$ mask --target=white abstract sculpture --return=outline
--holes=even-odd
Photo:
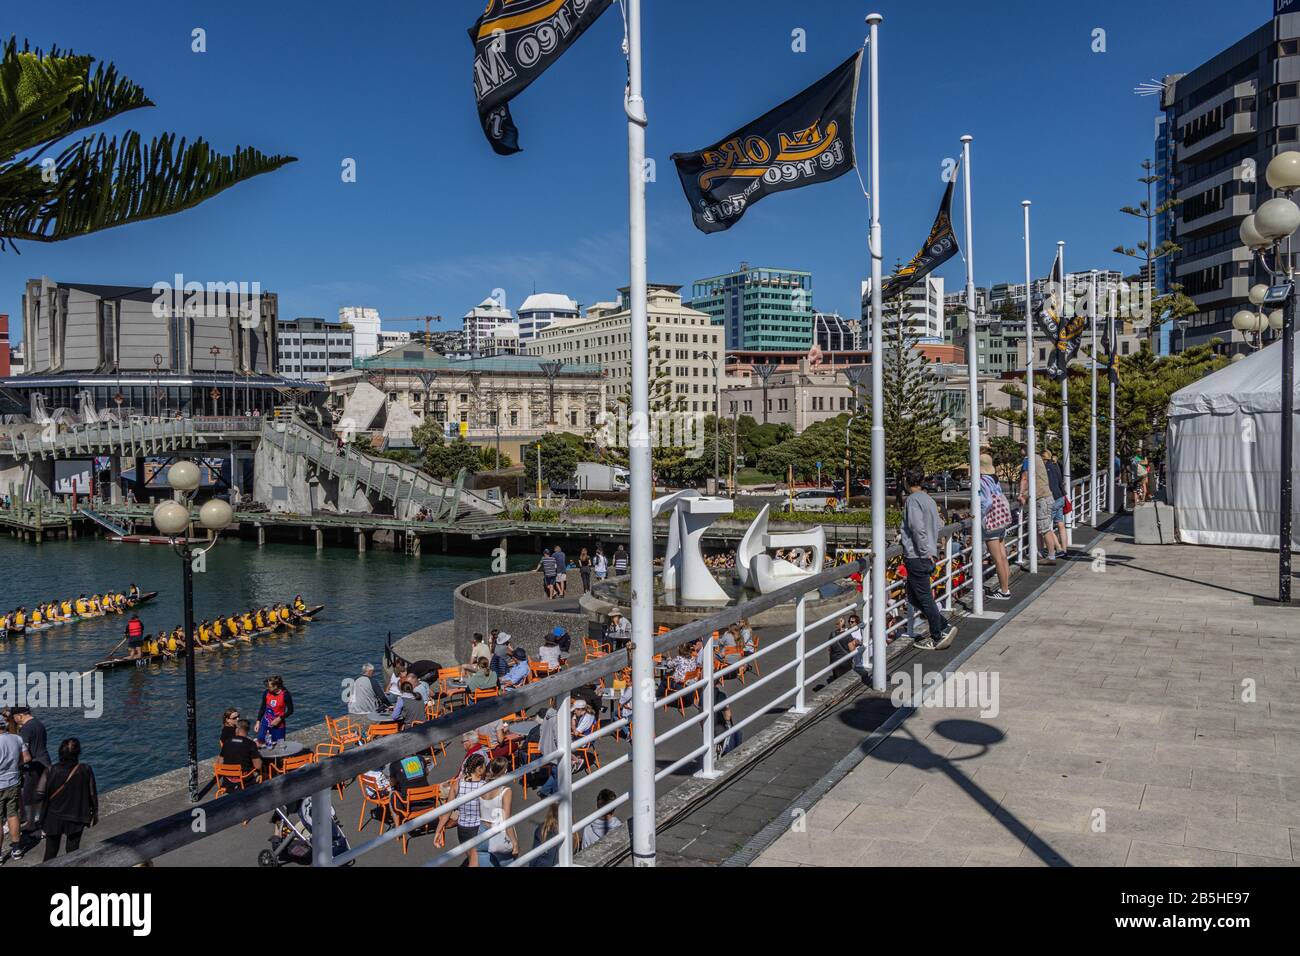
[[[735,577],[738,582],[765,595],[803,579],[811,577],[820,572],[824,565],[826,553],[825,530],[820,526],[812,531],[776,534],[768,533],[769,506],[765,505],[746,532],[737,551]],[[775,559],[768,553],[770,549],[811,548],[814,556],[808,569],[803,569],[784,559]]]
[[[665,592],[675,593],[681,602],[703,604],[728,603],[729,597],[705,564],[701,549],[703,534],[720,515],[734,513],[734,501],[724,498],[703,496],[693,490],[685,490],[655,500],[652,507],[652,518],[671,510],[668,541],[661,578]]]

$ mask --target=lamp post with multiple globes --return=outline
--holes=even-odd
[[[1251,290],[1251,301],[1259,306],[1280,306],[1280,320],[1262,316],[1244,311],[1234,317],[1234,328],[1244,326],[1248,317],[1256,331],[1268,327],[1279,328],[1282,334],[1281,367],[1279,546],[1278,602],[1286,606],[1291,600],[1291,543],[1293,480],[1295,271],[1290,239],[1300,226],[1300,208],[1292,198],[1300,184],[1300,152],[1288,151],[1275,156],[1267,166],[1266,179],[1271,190],[1284,194],[1268,199],[1241,223],[1240,234],[1243,243],[1254,253],[1274,284],[1260,292],[1258,287]]]
[[[211,499],[199,509],[199,523],[213,534],[211,542],[203,549],[192,549],[189,537],[189,527],[191,522],[190,501],[200,482],[199,468],[191,461],[178,461],[169,468],[166,476],[168,485],[176,492],[176,499],[160,502],[153,510],[153,521],[159,532],[170,539],[170,544],[182,560],[185,643],[187,736],[189,769],[189,793],[191,802],[199,802],[196,697],[194,653],[193,572],[196,558],[202,558],[216,543],[219,533],[233,522],[233,511],[229,503],[219,499]]]

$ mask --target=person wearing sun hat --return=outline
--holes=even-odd
[[[994,561],[999,587],[995,590],[988,587],[985,594],[996,600],[1010,599],[1009,582],[1010,571],[1005,542],[1005,536],[1012,522],[1009,504],[996,477],[996,471],[992,457],[986,451],[980,454],[980,471],[979,492],[983,525],[983,538],[986,547]]]

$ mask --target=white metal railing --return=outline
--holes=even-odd
[[[506,819],[490,820],[471,840],[435,853],[424,865],[435,866],[456,861],[501,833],[558,805],[559,829],[552,838],[520,854],[511,865],[523,865],[557,847],[559,865],[572,864],[574,839],[588,824],[630,800],[627,789],[617,790],[614,801],[579,818],[574,798],[632,761],[630,747],[614,753],[614,739],[630,735],[630,721],[618,708],[616,718],[579,736],[571,729],[572,692],[598,680],[609,683],[629,669],[626,655],[619,652],[572,665],[554,675],[490,701],[453,711],[450,715],[350,749],[306,769],[205,804],[207,827],[202,835],[191,832],[189,810],[68,857],[68,864],[121,865],[138,862],[203,838],[302,797],[311,795],[316,807],[328,804],[333,786],[493,723],[512,713],[555,701],[557,742],[553,749],[491,781],[492,789],[510,785],[545,766],[552,766],[557,786],[554,794],[525,803]],[[680,644],[698,642],[697,675],[680,684],[663,678],[664,696],[656,695],[656,782],[695,764],[697,777],[718,777],[717,753],[727,738],[771,714],[772,709],[786,704],[794,715],[808,713],[808,689],[832,672],[853,665],[860,652],[831,651],[847,635],[868,643],[871,626],[870,588],[848,589],[817,620],[808,620],[809,600],[820,586],[869,572],[869,561],[861,560],[822,572],[808,580],[657,636],[654,649],[660,655]],[[934,583],[941,606],[949,612],[974,585],[968,521],[946,526]],[[320,865],[342,865],[434,823],[481,795],[483,790],[446,801],[336,856],[332,854],[328,827],[317,827],[313,854]],[[724,628],[769,607],[794,602],[794,629],[774,639],[760,638],[751,652],[717,658],[715,644]],[[915,635],[915,616],[906,599],[905,582],[891,570],[885,610],[888,639]],[[1030,512],[1013,505],[1013,525],[1004,538],[1012,570],[1025,565]],[[571,766],[575,752],[603,745],[600,764],[578,777]],[[753,674],[721,700],[714,690],[720,682],[738,674],[743,667]],[[748,715],[718,727],[717,713],[744,702],[752,704]],[[1087,478],[1073,482],[1081,503],[1090,503]],[[859,617],[859,626],[838,628],[835,623],[853,613]],[[983,555],[986,582],[996,574],[991,555]],[[683,753],[665,746],[680,738],[688,742]],[[861,668],[870,669],[870,653],[860,656]],[[890,549],[891,564],[900,555],[897,547]],[[780,651],[790,658],[777,663]]]

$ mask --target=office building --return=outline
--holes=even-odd
[[[813,286],[811,273],[803,271],[755,267],[741,262],[739,271],[695,281],[686,307],[709,315],[713,323],[724,330],[726,349],[761,350],[807,350],[813,345]]]
[[[337,323],[331,323],[319,318],[300,318],[295,320],[280,321],[277,326],[278,356],[278,372],[286,377],[312,381],[323,381],[330,374],[351,369],[353,364],[353,331]]]
[[[945,332],[945,288],[943,278],[928,276],[906,289],[901,314],[897,311],[892,301],[884,301],[882,307],[882,325],[887,335],[901,324],[905,336],[924,341],[942,342]],[[861,311],[863,327],[870,328],[871,284],[869,279],[863,281],[861,287]],[[888,276],[884,281],[887,287],[889,280]]]
[[[581,316],[578,303],[566,295],[555,293],[534,293],[521,304],[517,313],[517,320],[520,342],[525,343],[535,340],[541,331],[558,322],[576,320]]]
[[[1188,348],[1222,338],[1232,351],[1246,347],[1244,334],[1231,329],[1232,315],[1248,306],[1248,290],[1253,283],[1265,280],[1238,236],[1242,219],[1272,195],[1263,174],[1276,153],[1300,148],[1300,12],[1276,12],[1274,18],[1188,73],[1166,79],[1162,104],[1173,154],[1168,166],[1173,182],[1172,196],[1180,202],[1169,225],[1181,251],[1173,257],[1163,281],[1177,285],[1196,302],[1198,312],[1188,317],[1185,338]],[[1295,6],[1287,0],[1277,0],[1275,12]],[[1170,344],[1179,348],[1184,335],[1170,336]]]
[[[816,312],[813,316],[813,334],[814,344],[821,349],[823,353],[856,351],[861,348],[860,322],[846,320],[837,313],[824,313]]]
[[[670,400],[674,411],[712,413],[717,392],[716,377],[723,373],[724,354],[721,328],[714,325],[708,315],[684,306],[678,285],[650,284],[647,297],[652,394],[663,396],[664,406]],[[562,322],[540,330],[533,341],[520,341],[527,353],[544,359],[601,366],[608,377],[608,393],[611,403],[631,393],[631,362],[629,289],[621,289],[619,301],[592,305],[582,319]]]
[[[381,321],[379,311],[373,308],[351,306],[339,308],[339,322],[352,327],[354,356],[359,359],[373,356],[380,351],[379,335],[381,330]]]
[[[377,336],[379,352],[382,352],[405,344],[411,341],[412,333],[405,331],[385,331],[381,329]]]
[[[494,331],[501,325],[515,324],[511,311],[495,298],[490,297],[485,299],[463,316],[463,346],[471,352],[481,352],[491,345]],[[516,338],[518,334],[518,327],[516,323]]]

